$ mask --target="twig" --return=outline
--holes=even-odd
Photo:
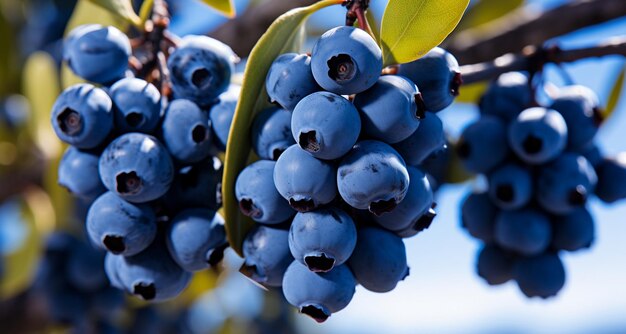
[[[444,46],[462,63],[476,63],[486,61],[507,53],[516,52],[527,45],[539,45],[552,38],[580,29],[621,17],[626,15],[626,0],[575,0],[543,13],[534,12],[525,7],[511,13],[487,25],[463,31],[453,36]]]
[[[495,78],[501,74],[512,71],[529,71],[533,72],[539,70],[546,63],[566,63],[588,58],[599,57],[610,55],[621,55],[626,56],[626,36],[616,38],[612,38],[602,42],[595,46],[591,47],[567,50],[562,50],[552,47],[546,48],[526,47],[522,53],[518,54],[509,53],[499,57],[494,60],[471,65],[461,66],[461,71],[464,83],[468,84]]]

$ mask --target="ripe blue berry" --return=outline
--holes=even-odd
[[[281,55],[274,60],[268,72],[265,82],[265,86],[269,97],[272,103],[277,103],[284,108],[288,110],[293,111],[299,101],[306,96],[321,89],[313,77],[311,70],[311,57],[305,54],[287,53]]]
[[[264,285],[275,287],[283,285],[283,276],[288,266],[293,262],[293,258],[289,249],[288,237],[289,231],[259,225],[249,232],[245,239],[242,247],[245,261],[240,271],[245,275],[257,282]]]
[[[615,157],[603,159],[596,169],[597,172],[598,182],[595,193],[599,199],[607,203],[611,203],[626,198],[626,154],[620,154]]]
[[[209,116],[211,123],[212,132],[214,136],[214,143],[221,151],[225,151],[231,125],[234,115],[241,88],[241,86],[231,84],[227,90],[218,96],[219,101],[210,108]]]
[[[592,141],[597,131],[602,120],[599,110],[599,101],[597,95],[587,87],[576,85],[562,88],[558,97],[554,99],[551,109],[558,111],[563,117],[570,131],[568,135],[568,148],[574,150],[581,150],[586,148]]]
[[[446,140],[442,122],[436,114],[427,111],[425,118],[420,121],[420,126],[406,139],[393,145],[396,150],[402,155],[408,165],[415,166],[422,164],[428,157],[446,147]]]
[[[210,266],[215,266],[221,261],[223,253],[220,247],[226,244],[226,239],[224,227],[224,220],[217,212],[206,209],[190,209],[177,214],[173,219],[168,229],[166,236],[166,240],[169,251],[172,257],[180,267],[187,271],[193,272],[206,269]]]
[[[553,235],[551,247],[556,250],[576,251],[585,248],[591,247],[595,237],[594,220],[590,213],[584,206],[576,209],[567,215],[554,217],[553,230]]]
[[[293,145],[282,153],[275,165],[273,178],[276,188],[283,198],[287,199],[292,208],[300,212],[304,212],[313,210],[321,205],[328,204],[335,198],[337,193],[336,168],[333,164],[315,158],[305,151],[296,145]]]
[[[177,160],[184,163],[193,163],[204,159],[209,156],[211,147],[211,128],[207,113],[202,110],[194,103],[188,100],[179,99],[171,102],[165,113],[162,126],[162,137],[165,145],[172,156]]]
[[[298,308],[300,312],[309,316],[319,323],[323,322],[334,313],[338,312],[347,306],[354,295],[356,283],[355,279],[349,268],[345,265],[339,266],[329,272],[323,273],[316,273],[309,270],[308,268],[297,261],[293,261],[284,274],[283,283],[283,292],[286,299],[290,304]]]
[[[179,295],[185,288],[188,284],[191,278],[191,274],[180,268],[170,255],[167,249],[165,242],[160,235],[155,240],[148,248],[134,256],[123,257],[119,255],[114,255],[120,257],[118,265],[112,267],[123,285],[126,291],[146,301],[161,301],[173,298]]]
[[[402,76],[388,75],[380,77],[372,87],[365,91],[356,95],[354,102],[355,107],[359,110],[365,134],[374,138],[391,144],[399,142],[407,138],[414,133],[420,124],[420,119],[424,118],[426,110],[420,93],[414,83]]]
[[[567,143],[568,129],[565,121],[559,113],[553,110],[544,108],[537,107],[527,109],[520,113],[516,119],[512,121],[509,127],[508,141],[513,151],[525,162],[531,164],[541,164],[549,161],[555,158],[562,153]]]
[[[532,96],[531,88],[526,75],[519,72],[509,72],[499,76],[497,80],[491,83],[487,91],[482,97],[479,104],[480,108],[482,114],[497,116],[508,122],[516,118],[519,113],[528,108],[531,102]]]
[[[464,167],[469,171],[476,173],[486,173],[492,170],[502,163],[506,158],[509,152],[509,148],[507,144],[507,131],[506,124],[501,120],[495,116],[485,115],[464,129],[456,147],[456,151],[462,162]]]
[[[241,212],[245,215],[250,217],[257,222],[269,224],[276,224],[284,222],[293,216],[294,210],[290,207],[288,202],[283,198],[274,185],[274,174],[276,162],[265,160],[260,160],[246,167],[238,176],[235,187],[235,192]]]
[[[317,92],[303,98],[293,111],[291,122],[291,131],[295,140],[301,148],[317,158],[331,160],[339,158],[346,154],[357,141],[361,128],[361,120],[358,112],[352,103],[341,96],[328,92]]]
[[[514,276],[522,292],[528,297],[540,297],[544,299],[554,296],[559,292],[564,285],[566,279],[564,266],[557,254],[551,253],[546,253],[531,257],[522,257],[518,259],[514,269]]]
[[[497,169],[488,176],[489,188],[489,195],[496,205],[500,208],[506,210],[511,210],[518,209],[526,205],[530,200],[533,194],[533,181],[532,176],[529,171],[517,165],[512,164],[508,164]]]
[[[382,70],[382,53],[375,40],[363,30],[354,27],[342,26],[331,29],[323,34],[313,47],[311,58],[311,68],[313,76],[319,85],[326,90],[341,95],[358,94],[374,85]]]
[[[122,256],[118,256],[112,253],[108,252],[105,256],[104,266],[105,272],[109,281],[113,287],[118,288],[116,289],[124,290],[124,286],[119,276],[119,267],[123,258]]]
[[[548,248],[552,235],[552,228],[549,218],[540,211],[533,209],[523,209],[515,211],[502,211],[496,216],[495,227],[495,241],[503,248],[528,256],[539,254]]]
[[[506,283],[513,278],[513,271],[515,263],[515,256],[494,245],[485,245],[480,251],[476,264],[477,274],[481,277],[490,285],[497,285]]]
[[[82,151],[72,146],[70,146],[65,152],[59,165],[58,172],[58,183],[70,191],[73,195],[90,200],[94,198],[106,191],[106,190],[99,177],[94,177],[98,172],[98,166],[99,156],[86,151]]]
[[[63,141],[78,148],[85,149],[93,148],[103,143],[113,128],[112,101],[104,90],[95,87],[89,84],[77,84],[66,89],[57,99],[52,110],[51,120],[53,128],[58,137]]]
[[[393,211],[385,213],[379,216],[374,215],[373,220],[386,229],[396,232],[405,231],[409,229],[413,230],[415,234],[429,227],[432,220],[425,219],[434,202],[433,192],[425,173],[414,167],[408,165],[407,169],[410,181],[406,195]]]
[[[498,210],[489,197],[488,193],[484,192],[485,193],[473,193],[468,196],[462,204],[461,213],[462,226],[465,227],[470,235],[486,243],[492,243],[494,240],[495,222]]]
[[[449,106],[454,100],[459,93],[460,86],[462,82],[459,66],[455,57],[445,50],[439,47],[435,47],[425,55],[419,59],[399,66],[398,74],[405,76],[412,80],[417,86],[422,94],[426,110],[433,112],[437,112]]]
[[[357,143],[354,147],[341,161],[337,174],[337,184],[340,195],[350,206],[359,209],[367,209],[375,215],[381,215],[386,212],[392,211],[404,198],[409,188],[409,175],[404,160],[392,147],[382,142],[370,140],[366,140]]]
[[[136,78],[125,78],[115,83],[111,88],[109,92],[113,103],[114,118],[116,131],[120,133],[134,132],[151,133],[157,128],[161,114],[161,95],[157,88],[144,80]]]
[[[291,125],[292,113],[284,109],[278,108],[268,108],[256,115],[251,129],[252,135],[252,147],[257,155],[262,159],[271,160],[277,160],[280,155],[290,146],[295,144],[291,129]]]
[[[211,105],[217,97],[228,88],[231,75],[234,71],[234,63],[237,58],[230,47],[223,43],[207,36],[189,35],[184,38],[182,43],[169,57],[167,64],[171,74],[172,88],[176,98],[188,99],[201,106]]]
[[[103,267],[104,257],[105,253],[95,249],[89,244],[81,242],[76,244],[70,251],[69,255],[65,260],[65,266],[67,279],[71,285],[83,291],[95,291],[106,287],[108,284],[105,272]]]
[[[541,169],[537,181],[537,201],[544,209],[551,213],[558,214],[566,214],[572,212],[574,208],[583,206],[587,201],[588,197],[593,194],[597,181],[597,176],[591,164],[582,156],[572,153],[565,153],[555,160]]]
[[[127,202],[111,192],[107,192],[96,199],[89,209],[86,221],[86,225],[87,231],[92,243],[112,253],[127,256],[135,255],[148,247],[154,239],[157,231],[157,226],[155,214],[151,208],[145,205],[137,205]]]
[[[159,198],[167,192],[173,179],[174,173],[173,163],[165,147],[154,137],[138,133],[128,133],[117,138],[105,149],[100,158],[99,165],[100,176],[107,189],[128,201],[136,203],[147,202]]]
[[[342,210],[333,207],[326,209],[321,209],[310,212],[296,214],[291,226],[289,234],[289,247],[294,258],[314,272],[327,272],[347,261],[355,247],[357,235],[356,227],[351,217]]]
[[[220,160],[216,157],[211,157],[193,165],[185,166],[177,170],[170,189],[166,194],[163,203],[174,212],[187,208],[204,208],[214,210],[218,210],[221,205],[221,183],[223,172],[223,166]]]
[[[397,283],[409,275],[409,269],[407,263],[405,246],[401,238],[391,232],[380,228],[372,227],[363,227],[358,230],[357,240],[357,244],[348,263],[357,281],[366,289],[375,292],[387,292],[392,290],[396,287]]]
[[[129,39],[123,32],[112,26],[104,27],[97,25],[86,25],[74,29],[68,38],[64,47],[64,59],[75,74],[84,79],[101,84],[109,84],[123,77],[128,67],[128,61],[131,54],[131,47]]]

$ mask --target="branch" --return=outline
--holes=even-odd
[[[298,7],[307,6],[317,2],[316,0],[292,0],[288,1],[282,0],[270,0],[263,2],[256,6],[248,8],[243,14],[219,27],[209,35],[231,46],[234,51],[242,58],[248,55],[257,41],[275,19],[279,16],[291,9]]]
[[[501,74],[512,71],[535,71],[540,70],[543,65],[547,63],[564,63],[577,61],[582,59],[612,55],[619,55],[626,56],[626,35],[621,37],[613,38],[606,40],[593,47],[565,50],[561,50],[556,47],[534,48],[536,47],[526,47],[522,53],[518,54],[514,54],[510,53],[499,57],[494,60],[471,65],[461,66],[461,72],[463,76],[463,83],[468,84],[495,78]]]
[[[445,47],[462,63],[476,63],[492,59],[506,53],[517,52],[528,45],[539,45],[552,38],[583,28],[621,17],[626,15],[626,0],[575,0],[543,13],[532,12],[526,6],[484,26],[470,29],[460,32],[447,42]]]

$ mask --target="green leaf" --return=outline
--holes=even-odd
[[[204,3],[221,13],[228,17],[232,18],[236,15],[235,8],[232,0],[202,0],[203,2]]]
[[[275,20],[259,40],[251,52],[245,70],[241,93],[232,123],[226,151],[222,191],[223,195],[223,205],[227,235],[230,245],[238,254],[242,255],[241,247],[246,234],[255,224],[239,212],[237,201],[234,194],[235,182],[240,171],[244,168],[251,154],[250,129],[254,115],[259,111],[268,106],[268,100],[265,88],[265,79],[270,66],[276,57],[283,53],[299,51],[299,46],[295,45],[301,40],[302,32],[301,28],[308,16],[320,9],[336,4],[340,4],[343,0],[324,0],[307,7],[292,9]]]
[[[130,23],[140,28],[141,28],[141,20],[134,11],[130,0],[87,0],[124,19]]]
[[[139,14],[141,22],[143,23],[147,22],[150,17],[154,3],[154,0],[144,0],[140,8],[140,10]]]
[[[438,45],[452,32],[460,20],[470,0],[390,0],[384,12],[381,27],[381,34],[384,66],[395,64],[411,62],[419,58]]]
[[[462,30],[479,26],[493,21],[502,17],[523,5],[525,1],[523,0],[509,0],[505,1],[499,0],[481,0],[469,9],[459,24],[456,30]]]
[[[370,27],[372,33],[375,40],[380,44],[381,39],[380,35],[380,31],[378,23],[376,20],[371,8],[369,8],[366,12],[366,19]]]
[[[613,113],[618,105],[619,104],[623,89],[626,73],[626,63],[617,78],[610,93],[606,106],[602,112],[603,120],[606,121]]]
[[[484,81],[483,82],[479,82],[466,85],[461,85],[459,92],[459,96],[456,97],[455,102],[462,103],[466,103],[477,104],[480,98],[488,88],[488,82]]]

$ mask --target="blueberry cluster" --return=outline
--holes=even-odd
[[[114,320],[125,306],[124,294],[111,286],[103,268],[104,260],[104,252],[95,249],[86,242],[64,232],[56,232],[47,239],[44,256],[35,280],[34,289],[40,292],[50,319],[55,323],[69,325],[77,329],[87,330],[91,322],[109,322]]]
[[[434,114],[452,103],[460,82],[457,61],[443,49],[436,48],[417,61],[399,66],[399,75],[382,75],[382,53],[373,38],[364,31],[353,27],[337,27],[323,34],[312,49],[312,55],[289,53],[278,56],[269,69],[265,84],[270,101],[278,105],[258,113],[251,127],[252,147],[260,159],[246,167],[237,177],[235,191],[241,212],[259,223],[247,236],[243,244],[244,264],[241,271],[257,282],[270,287],[281,286],[287,301],[318,322],[323,322],[332,314],[346,307],[352,298],[357,283],[373,292],[389,292],[409,274],[403,238],[410,237],[427,228],[435,217],[433,191],[421,164],[445,149],[445,141],[441,120]]]
[[[177,46],[168,49],[167,68],[170,78],[161,77],[160,81],[170,80],[173,96],[164,95],[151,83],[137,76],[128,66],[132,50],[128,37],[116,28],[96,25],[85,25],[72,30],[64,45],[64,59],[76,75],[101,86],[87,83],[71,86],[60,95],[53,107],[51,119],[54,130],[61,140],[71,145],[64,154],[58,170],[59,183],[72,193],[91,202],[86,221],[86,228],[92,243],[107,251],[106,266],[108,276],[114,286],[147,300],[164,300],[178,295],[188,283],[192,272],[204,269],[219,262],[226,243],[223,218],[217,212],[221,204],[221,186],[222,164],[214,155],[223,149],[240,89],[229,84],[236,57],[230,48],[221,42],[205,36],[185,36]]]
[[[531,106],[533,94],[527,76],[517,72],[502,74],[490,87],[480,101],[481,118],[464,129],[458,143],[457,153],[466,169],[474,173],[484,174],[488,185],[486,191],[469,194],[462,206],[462,222],[468,233],[486,243],[478,255],[477,270],[479,275],[493,286],[514,279],[525,296],[546,298],[556,295],[565,283],[565,269],[559,257],[561,251],[575,251],[591,247],[594,240],[594,220],[586,205],[590,196],[594,194],[606,203],[626,198],[626,189],[622,186],[626,181],[626,160],[603,157],[593,141],[602,120],[597,95],[588,88],[576,85],[563,87],[547,106]]]

